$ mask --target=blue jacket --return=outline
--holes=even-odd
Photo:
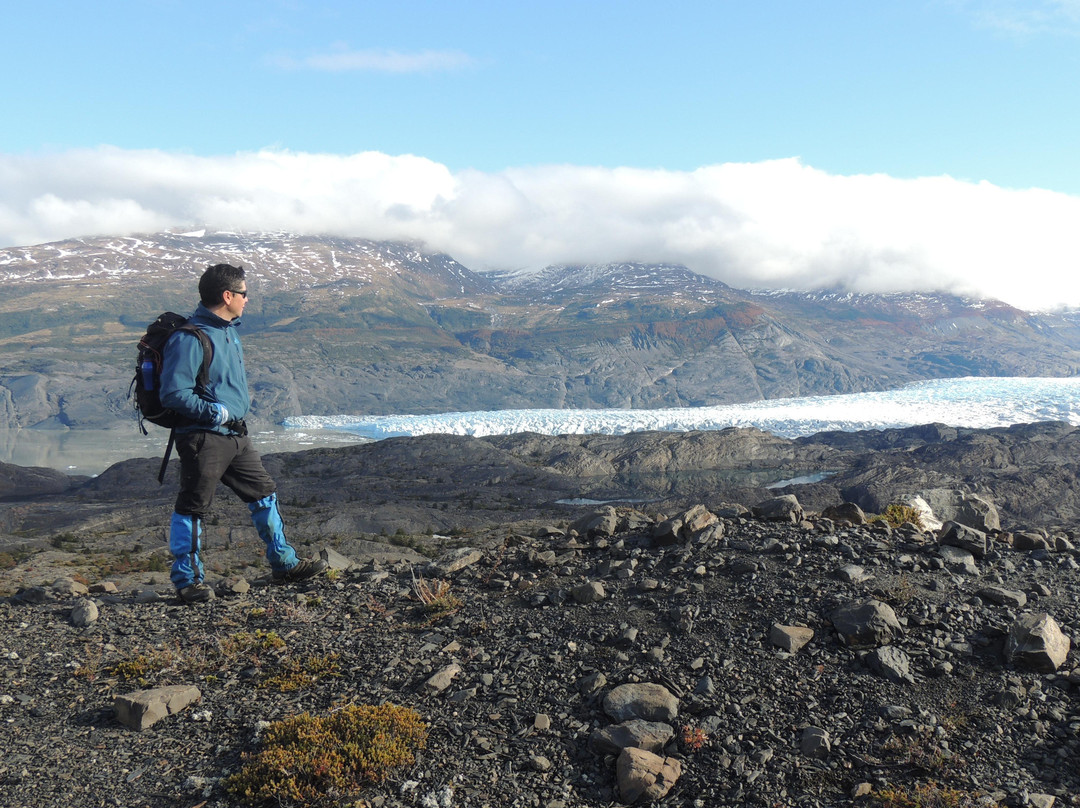
[[[203,360],[203,350],[197,336],[183,331],[176,331],[170,338],[165,349],[161,377],[160,397],[163,405],[180,413],[193,421],[191,425],[178,427],[176,432],[207,431],[230,434],[229,428],[214,425],[213,403],[218,403],[227,408],[230,420],[244,418],[250,409],[250,397],[243,360],[243,351],[236,329],[241,324],[239,319],[227,321],[213,314],[200,303],[190,320],[208,336],[214,349],[209,369],[209,382],[206,391],[196,391],[196,382]]]

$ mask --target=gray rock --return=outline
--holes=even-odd
[[[973,576],[979,575],[979,570],[973,554],[969,551],[952,545],[943,545],[938,548],[938,553],[945,566],[949,569]]]
[[[79,599],[71,610],[70,619],[71,624],[77,627],[85,627],[91,624],[97,620],[99,616],[99,611],[97,606],[92,600],[86,599]]]
[[[977,595],[984,600],[1000,605],[1004,605],[1013,608],[1023,608],[1027,602],[1027,596],[1021,591],[1007,589],[999,586],[988,586],[978,590]]]
[[[441,692],[448,688],[455,676],[460,673],[462,669],[460,665],[456,663],[452,663],[434,674],[424,682],[424,688],[430,693],[436,694]]]
[[[226,597],[243,595],[250,591],[252,585],[245,578],[238,576],[234,576],[229,578],[219,580],[215,582],[214,587],[215,594],[220,597]]]
[[[806,645],[814,636],[814,631],[807,627],[775,624],[770,628],[769,640],[772,645],[790,653],[796,653]]]
[[[874,650],[868,655],[867,660],[870,668],[891,681],[898,683],[915,683],[910,671],[910,659],[904,651],[894,646],[884,646]]]
[[[89,594],[89,590],[86,585],[66,576],[55,580],[52,585],[51,589],[54,595],[59,598],[74,597],[81,597]]]
[[[426,567],[428,574],[440,577],[447,577],[481,560],[484,554],[479,550],[474,548],[457,548],[446,553]]]
[[[1013,540],[1013,549],[1020,551],[1031,551],[1044,550],[1048,551],[1052,549],[1050,541],[1044,536],[1038,533],[1027,531],[1014,533]]]
[[[618,519],[614,506],[604,506],[598,510],[581,517],[572,524],[570,529],[576,531],[578,535],[586,537],[607,537],[615,534],[618,524]]]
[[[677,718],[679,703],[675,696],[663,685],[652,683],[631,683],[618,686],[610,691],[603,700],[603,711],[613,720],[621,722],[637,719],[671,724]]]
[[[984,532],[957,522],[948,522],[943,525],[939,534],[939,540],[941,544],[960,548],[969,552],[977,558],[985,557],[988,547],[987,536]]]
[[[116,697],[114,707],[118,721],[128,727],[140,731],[149,727],[168,716],[176,714],[201,698],[201,693],[197,687],[192,686],[178,685],[139,691]]]
[[[631,747],[621,750],[616,765],[618,789],[621,800],[627,804],[660,800],[668,794],[682,774],[682,763],[672,757],[662,757],[646,750]]]
[[[617,754],[627,747],[641,748],[654,753],[660,753],[675,734],[674,727],[665,723],[633,719],[595,730],[590,737],[590,745],[593,750],[603,754]]]
[[[871,577],[862,566],[852,564],[848,564],[837,570],[836,575],[840,580],[850,583],[859,583],[864,581]]]
[[[320,551],[320,557],[328,563],[328,569],[346,571],[352,569],[358,565],[352,559],[331,548],[322,548]]]
[[[572,588],[571,594],[575,602],[582,604],[589,604],[601,601],[606,597],[606,592],[602,582],[588,582]]]
[[[800,522],[804,516],[804,512],[795,495],[787,494],[765,500],[754,506],[752,510],[754,516],[759,519],[767,521],[778,521],[794,523]]]
[[[887,643],[902,630],[893,609],[889,605],[874,599],[849,604],[834,611],[831,617],[832,623],[847,645],[857,647],[879,646]]]
[[[857,504],[850,502],[846,502],[840,505],[833,505],[826,508],[821,513],[822,517],[835,521],[842,521],[847,522],[853,525],[861,525],[866,524],[866,517],[864,511]]]
[[[827,757],[831,752],[831,737],[825,729],[819,727],[811,726],[805,728],[800,735],[799,743],[802,754],[810,757],[822,759]]]
[[[1010,628],[1005,647],[1006,660],[1015,665],[1045,673],[1055,672],[1065,661],[1070,649],[1071,641],[1061,630],[1056,621],[1047,613],[1028,613],[1016,619]]]

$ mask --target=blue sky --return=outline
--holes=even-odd
[[[965,207],[991,232],[1012,221],[1016,245],[986,250],[1015,262],[1024,242],[1043,242],[1033,260],[1075,275],[1080,256],[1075,240],[1055,235],[1078,214],[1080,184],[1080,0],[879,0],[656,2],[218,2],[155,0],[95,4],[47,1],[7,8],[0,91],[0,247],[112,231],[195,225],[342,232],[347,235],[420,239],[475,265],[520,267],[588,260],[679,260],[740,285],[811,285],[819,281],[868,291],[939,281],[942,288],[1008,297],[1004,283],[986,285],[970,266],[944,265],[965,246],[946,243],[926,206]],[[563,234],[591,211],[608,225]],[[970,242],[980,229],[968,216],[952,230]],[[858,212],[869,208],[894,222],[888,233]],[[794,203],[837,211],[831,218],[815,210],[808,225]],[[653,220],[666,223],[647,245],[639,230]],[[333,210],[354,207],[353,231]],[[904,218],[919,226],[905,237]]]

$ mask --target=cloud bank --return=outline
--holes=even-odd
[[[0,156],[0,246],[28,245],[86,235],[144,233],[179,227],[322,234],[415,241],[448,253],[470,268],[532,269],[554,264],[630,261],[679,263],[740,288],[843,289],[857,292],[942,291],[1000,299],[1027,310],[1080,305],[1080,197],[1037,189],[1015,190],[945,177],[902,179],[881,175],[837,176],[789,159],[749,164],[718,164],[687,172],[563,165],[508,169],[497,173],[455,172],[426,158],[369,152],[345,156],[268,151],[214,157],[107,147],[42,155]]]

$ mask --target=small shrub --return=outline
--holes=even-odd
[[[683,725],[681,728],[681,736],[680,738],[683,748],[694,753],[704,747],[708,740],[708,736],[701,727],[689,725]]]
[[[899,527],[905,523],[910,523],[921,529],[924,528],[920,512],[911,506],[895,503],[887,506],[882,514],[869,517],[868,521],[872,523],[883,521],[891,527]]]
[[[324,656],[312,656],[301,659],[287,659],[279,671],[268,675],[258,687],[284,692],[291,692],[312,686],[319,678],[340,677],[340,667],[337,653]]]
[[[159,672],[173,664],[174,658],[170,651],[155,651],[119,661],[107,667],[105,673],[111,676],[115,676],[125,681],[134,680],[145,683],[146,677]]]
[[[436,616],[441,616],[459,610],[463,604],[461,600],[450,591],[451,586],[448,581],[436,579],[429,584],[422,576],[418,576],[413,572],[413,591],[418,600],[423,604],[426,611]]]
[[[933,781],[910,789],[900,786],[890,786],[872,793],[872,804],[881,808],[995,808],[997,803],[986,801],[985,797],[968,792],[940,786]]]
[[[411,765],[415,760],[415,752],[426,745],[427,727],[416,710],[391,704],[378,706],[352,705],[323,718],[303,715],[275,722],[264,732],[261,752],[245,754],[242,770],[224,780],[224,786],[230,794],[249,804],[337,804],[367,785],[384,781],[395,768]]]

